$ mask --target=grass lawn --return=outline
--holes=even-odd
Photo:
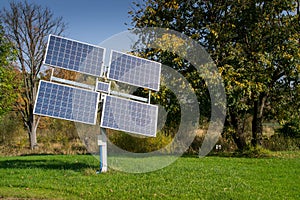
[[[161,170],[155,172],[140,174],[132,174],[114,171],[103,174],[94,174],[98,167],[98,162],[94,157],[89,155],[79,156],[68,156],[64,155],[46,156],[30,156],[8,157],[0,157],[0,198],[60,199],[182,199],[285,199],[300,199],[300,155],[298,151],[295,153],[285,153],[275,158],[246,158],[212,157],[199,158],[193,157],[184,157],[180,158],[173,164]]]

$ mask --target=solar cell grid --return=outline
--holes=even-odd
[[[95,124],[96,120],[98,105],[99,93],[92,91],[85,90],[73,87],[50,82],[44,81],[40,81],[37,98],[34,109],[34,114],[52,117],[57,118],[89,124]]]
[[[160,63],[148,60],[134,56],[115,51],[112,51],[111,53],[109,70],[108,74],[108,78],[114,80],[126,83],[140,87],[144,87],[158,91],[160,82],[161,65]]]
[[[101,72],[104,60],[105,49],[97,46],[87,44],[64,38],[58,37],[59,36],[50,35],[49,38],[46,55],[45,57],[44,64],[73,71],[79,72],[95,76],[101,76]]]
[[[107,95],[105,98],[102,112],[101,127],[108,128],[142,135],[156,137],[157,121],[157,117],[158,107],[150,104],[147,104],[134,101],[113,96]]]
[[[109,91],[109,86],[110,88],[109,83],[106,83],[104,82],[98,81],[97,84],[97,91],[108,93]]]

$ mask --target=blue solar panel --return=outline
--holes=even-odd
[[[71,121],[80,122],[88,124],[96,124],[96,120],[98,107],[99,93],[97,92],[86,90],[64,85],[46,81],[40,81],[37,98],[35,103],[34,110],[34,114],[43,116],[47,116],[55,118],[63,119]]]
[[[160,81],[161,67],[160,63],[148,60],[134,56],[115,51],[112,51],[111,53],[109,70],[108,73],[108,79],[115,80],[121,82],[126,83],[140,87],[148,88],[157,91],[159,90]]]
[[[105,49],[100,47],[88,44],[83,43],[68,39],[52,35],[50,35],[49,38],[47,49],[45,57],[44,64],[49,66],[61,68],[86,74],[100,77],[102,74],[102,68],[104,60]]]
[[[105,93],[109,93],[110,84],[108,83],[103,82],[99,81],[97,83],[97,91],[104,92]]]
[[[158,107],[154,105],[143,103],[121,98],[113,96],[107,95],[104,100],[104,103],[102,111],[102,117],[100,126],[104,128],[108,128],[142,135],[154,137],[156,136],[157,126],[157,121]]]

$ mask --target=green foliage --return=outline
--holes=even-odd
[[[0,116],[4,114],[11,109],[16,100],[17,94],[15,90],[18,84],[17,85],[16,73],[12,67],[11,68],[11,63],[15,57],[15,55],[12,46],[6,39],[4,36],[4,31],[2,26],[0,23]]]
[[[251,147],[247,148],[242,151],[237,151],[235,154],[235,156],[242,157],[253,158],[257,158],[270,157],[271,155],[271,151],[268,150],[262,147],[258,146],[259,147]]]
[[[300,107],[299,102],[300,50],[299,40],[300,36],[299,11],[299,2],[291,0],[259,1],[247,0],[238,1],[234,0],[224,1],[195,1],[173,0],[167,1],[145,0],[143,4],[136,4],[136,10],[129,12],[132,18],[132,26],[137,27],[159,27],[172,29],[185,34],[197,41],[207,50],[214,60],[224,80],[226,89],[228,114],[225,125],[233,130],[233,138],[240,149],[244,148],[248,141],[245,141],[244,132],[245,122],[250,114],[252,118],[252,143],[255,147],[262,138],[262,122],[268,118],[275,120],[282,119],[281,113],[284,109],[290,111],[286,116],[292,115],[295,106],[298,111]],[[158,50],[151,50],[162,63],[166,63],[179,71],[185,71],[191,73],[192,66],[178,58],[166,57]],[[199,102],[207,97],[203,89],[198,91]],[[282,102],[286,102],[281,109],[277,109]],[[204,104],[206,109],[208,110],[210,104]],[[200,85],[193,85],[196,91]],[[198,78],[200,84],[203,81]],[[297,104],[288,103],[292,101]],[[194,81],[198,79],[190,78]]]
[[[4,35],[5,35],[4,30],[2,25],[0,23],[0,66],[2,67],[6,67],[10,65],[11,61],[13,61],[15,57],[15,52],[13,50],[12,44],[6,39]]]
[[[18,146],[20,146],[21,136],[24,135],[23,125],[19,116],[14,112],[6,112],[0,119],[0,145],[10,146],[10,147],[14,148]]]
[[[158,132],[156,137],[150,138],[135,136],[126,133],[114,131],[109,136],[109,140],[114,144],[120,148],[130,152],[139,153],[143,153],[155,151],[163,148],[168,145],[172,141],[172,137],[170,135],[168,136],[165,135],[160,132],[159,133]]]
[[[300,147],[300,138],[297,138],[285,137],[279,134],[275,134],[269,138],[265,138],[263,141],[263,147],[269,150],[274,151],[299,151]]]
[[[189,157],[179,158],[176,162],[165,168],[155,172],[142,174],[131,174],[119,172],[111,170],[107,173],[95,175],[96,171],[99,167],[99,162],[91,156],[42,156],[0,157],[0,197],[10,199],[119,199],[273,199],[298,199],[300,181],[297,177],[300,172],[299,166],[300,162],[299,152],[295,153],[286,152],[281,158],[262,158],[258,159],[248,158],[235,158],[207,157],[202,159]]]
[[[282,127],[278,129],[279,134],[285,136],[283,137],[299,138],[300,140],[300,121],[295,119],[292,120],[287,122],[282,126]]]
[[[0,116],[11,110],[17,98],[17,93],[15,89],[16,77],[16,73],[10,68],[5,68],[2,66],[0,66]]]

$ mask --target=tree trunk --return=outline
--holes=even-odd
[[[253,112],[252,129],[252,139],[251,143],[253,147],[258,147],[256,146],[261,145],[262,135],[263,129],[262,125],[263,119],[263,112],[265,105],[265,104],[267,97],[266,95],[261,95],[259,99],[260,100],[255,101],[254,104]]]
[[[27,125],[29,138],[30,148],[32,150],[38,147],[37,140],[37,129],[39,122],[40,117],[35,116],[33,113],[33,105],[30,105],[30,109],[29,110],[30,114],[29,121],[27,121]]]
[[[36,131],[32,130],[32,131],[29,135],[30,149],[32,150],[36,148],[37,146],[37,142]]]
[[[261,144],[262,132],[262,118],[258,116],[256,109],[257,111],[257,104],[259,103],[255,102],[254,105],[255,103],[254,110],[255,108],[252,122],[252,139],[251,143],[253,147],[258,147],[256,146]]]
[[[238,148],[238,150],[242,151],[247,148],[246,138],[245,138],[243,133],[237,133],[237,134],[233,136],[233,139]]]
[[[244,130],[245,124],[245,118],[241,124],[241,119],[237,116],[235,114],[231,113],[231,124],[235,130],[235,134],[233,134],[233,139],[235,143],[240,151],[243,151],[247,146]]]

